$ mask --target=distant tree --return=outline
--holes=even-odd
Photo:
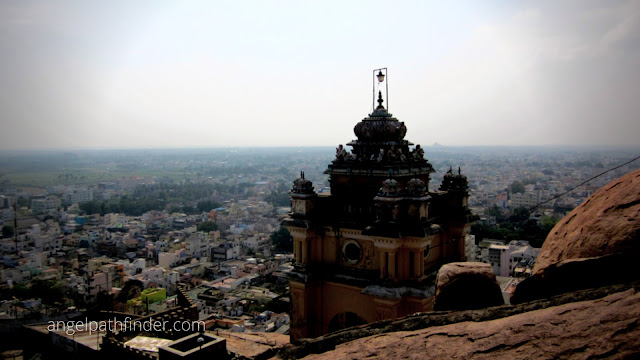
[[[201,201],[197,203],[197,208],[199,212],[208,212],[212,210],[221,206],[220,204],[214,201],[208,200],[204,200],[206,201]]]
[[[556,218],[547,216],[543,217],[539,223],[534,219],[530,219],[530,214],[527,208],[521,207],[513,210],[512,215],[505,219],[499,220],[496,225],[490,225],[485,222],[477,222],[471,226],[471,233],[475,235],[477,243],[483,239],[516,240],[525,240],[529,242],[531,246],[539,248],[544,242],[549,232],[558,220]]]
[[[197,225],[197,230],[200,231],[207,232],[214,231],[218,230],[218,227],[216,223],[212,221],[205,221],[207,222],[203,222]]]
[[[19,196],[17,200],[17,206],[20,207],[28,207],[30,204],[29,200],[27,197]]]
[[[509,189],[512,194],[515,193],[523,193],[525,192],[525,188],[523,184],[522,183],[518,181],[513,181],[509,188]]]
[[[290,204],[290,197],[288,193],[286,192],[271,192],[269,195],[265,196],[264,201],[265,201],[271,204],[275,207],[281,206],[282,207],[289,206]]]
[[[237,194],[244,194],[247,189],[253,187],[254,185],[254,184],[246,182],[241,182],[236,186],[237,192]]]
[[[548,233],[555,226],[558,221],[559,220],[555,217],[547,216],[543,216],[541,219],[541,223],[542,229]]]
[[[2,228],[2,238],[10,238],[14,236],[14,230],[13,226],[9,225],[4,225]]]
[[[187,214],[195,214],[199,213],[197,207],[189,205],[186,205],[181,208],[181,212]]]
[[[143,283],[139,280],[134,279],[126,281],[120,292],[116,298],[116,300],[124,304],[127,300],[140,296],[140,294],[144,288]]]
[[[487,213],[490,217],[491,216],[495,217],[497,222],[500,222],[504,220],[503,212],[502,211],[497,205],[494,205],[489,208],[488,207]]]
[[[532,219],[528,219],[522,223],[522,230],[523,238],[533,238],[538,237],[538,236],[542,231],[536,220]]]
[[[101,213],[101,211],[104,207],[104,203],[99,201],[93,200],[91,201],[90,201],[79,204],[79,207],[81,211],[88,215],[94,214]]]
[[[471,232],[475,237],[477,242],[485,238],[490,238],[489,234],[490,230],[492,227],[482,222],[476,222],[478,223],[474,223],[471,227]]]
[[[518,207],[514,209],[512,215],[507,220],[511,223],[521,223],[529,219],[530,215],[530,213],[528,209],[524,207]]]
[[[64,292],[65,286],[63,282],[59,282],[55,280],[33,280],[31,284],[31,295],[37,298],[41,298],[43,302],[50,304],[54,302],[58,301],[64,296]]]
[[[251,303],[248,307],[248,308],[246,312],[250,314],[257,313],[261,313],[265,311],[266,310],[266,306],[265,304]]]
[[[270,237],[271,242],[274,247],[275,251],[288,252],[293,252],[293,238],[287,229],[282,225],[278,230],[273,232]]]

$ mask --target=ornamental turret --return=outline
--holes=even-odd
[[[296,218],[305,218],[312,215],[317,195],[311,181],[305,178],[304,172],[300,172],[300,178],[295,180],[290,192],[291,202],[292,216]]]

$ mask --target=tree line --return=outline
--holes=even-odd
[[[79,208],[86,214],[91,214],[122,213],[129,216],[139,216],[149,211],[156,210],[167,210],[170,212],[180,212],[190,214],[195,214],[209,211],[213,209],[221,206],[221,204],[213,200],[207,199],[217,193],[216,186],[209,184],[186,184],[182,185],[170,184],[158,184],[156,185],[143,185],[136,187],[132,194],[123,195],[121,197],[103,201],[99,200],[95,200],[79,204]]]
[[[476,243],[483,239],[512,240],[526,240],[534,247],[541,247],[550,231],[554,227],[558,220],[558,218],[550,216],[543,216],[539,222],[534,219],[530,219],[530,213],[528,209],[521,207],[514,209],[511,215],[505,215],[499,207],[493,206],[486,212],[490,216],[495,217],[496,221],[495,225],[489,224],[485,222],[479,222],[472,225],[470,232],[476,236]]]

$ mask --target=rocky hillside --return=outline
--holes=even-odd
[[[362,338],[337,346],[335,350],[305,357],[310,360],[359,359],[398,359],[402,358],[415,359],[557,359],[568,358],[579,359],[628,358],[640,351],[640,329],[637,322],[640,317],[640,294],[637,289],[630,289],[595,300],[575,302],[488,321],[477,322],[467,321],[413,331],[400,331]]]

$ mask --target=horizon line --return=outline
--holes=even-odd
[[[292,149],[331,148],[337,145],[235,145],[233,146],[188,146],[144,147],[71,147],[49,148],[45,147],[41,148],[0,148],[0,152],[57,152],[80,151],[150,151],[173,150],[224,150],[247,149]],[[640,144],[573,144],[553,144],[521,145],[505,144],[483,145],[446,145],[435,143],[430,145],[421,145],[421,147],[434,149],[443,148],[565,148],[572,149],[584,148],[607,149],[640,149]]]

